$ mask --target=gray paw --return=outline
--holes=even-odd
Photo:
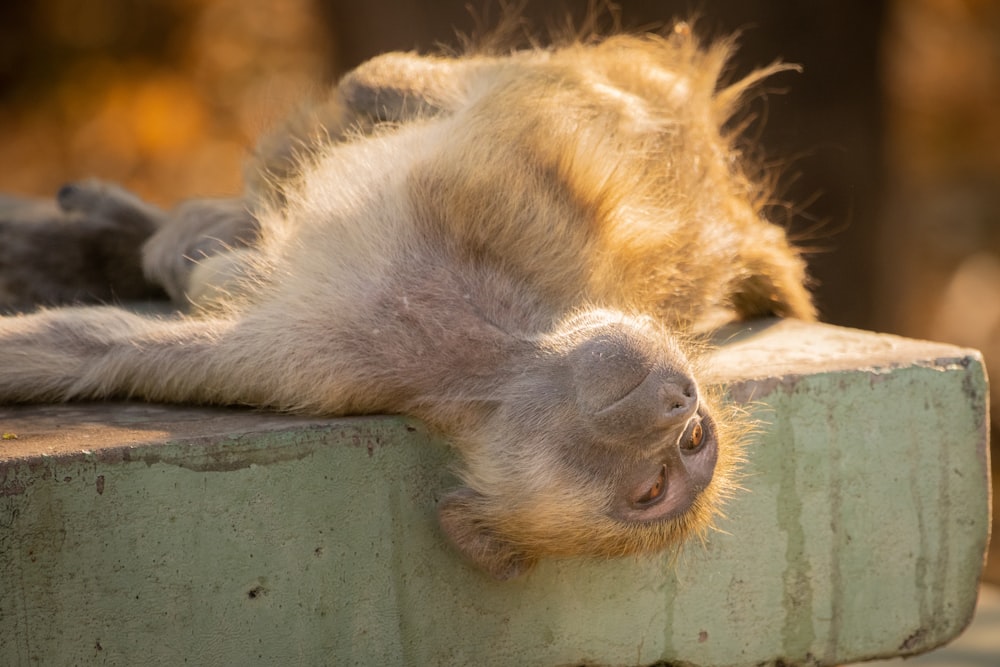
[[[76,212],[89,216],[103,218],[109,222],[124,225],[137,225],[150,235],[167,217],[164,211],[143,201],[135,195],[117,185],[93,179],[65,184],[57,193],[56,200],[60,208],[67,213]]]
[[[0,310],[26,310],[39,305],[106,302],[124,299],[162,298],[162,292],[144,279],[141,269],[141,247],[157,227],[164,214],[119,187],[94,181],[66,185],[61,188],[54,201],[0,196]]]

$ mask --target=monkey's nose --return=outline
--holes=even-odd
[[[661,385],[659,394],[661,409],[659,417],[663,425],[671,425],[685,422],[691,418],[698,405],[698,393],[694,382],[688,378],[683,377],[669,380]]]

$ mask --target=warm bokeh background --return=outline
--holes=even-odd
[[[780,58],[804,65],[805,74],[777,76],[753,109],[763,122],[754,127],[764,149],[786,173],[780,195],[789,205],[775,207],[772,214],[810,248],[820,307],[826,321],[969,345],[984,350],[993,377],[1000,377],[1000,91],[1000,2],[987,0],[621,0],[623,25],[637,28],[699,13],[698,29],[710,35],[742,30],[736,73]],[[388,49],[431,49],[436,42],[455,44],[455,29],[469,34],[478,26],[463,0],[68,0],[17,0],[0,5],[0,192],[50,197],[64,181],[90,175],[117,181],[157,203],[168,204],[186,196],[238,194],[243,156],[259,133],[309,95],[367,57]],[[580,18],[587,2],[536,2],[526,8],[537,28],[564,23],[567,12]],[[496,2],[478,15],[486,26],[498,14]],[[993,558],[990,575],[1000,582],[1000,558]]]

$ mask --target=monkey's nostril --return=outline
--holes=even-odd
[[[674,423],[687,420],[698,406],[697,392],[692,382],[684,380],[683,384],[672,382],[665,383],[661,389],[661,404],[665,407],[661,417],[665,422]]]

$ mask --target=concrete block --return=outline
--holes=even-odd
[[[315,420],[251,412],[120,403],[0,408],[0,665],[246,665],[646,665],[660,662],[721,667],[772,664],[832,665],[930,650],[960,633],[973,612],[989,522],[986,378],[979,353],[948,346],[797,322],[765,322],[728,331],[711,367],[715,381],[727,383],[733,400],[746,401],[762,424],[748,449],[745,487],[705,545],[691,544],[678,555],[601,561],[578,559],[545,562],[524,579],[498,584],[468,566],[446,545],[435,523],[435,501],[451,483],[449,449],[416,422],[393,417]]]

